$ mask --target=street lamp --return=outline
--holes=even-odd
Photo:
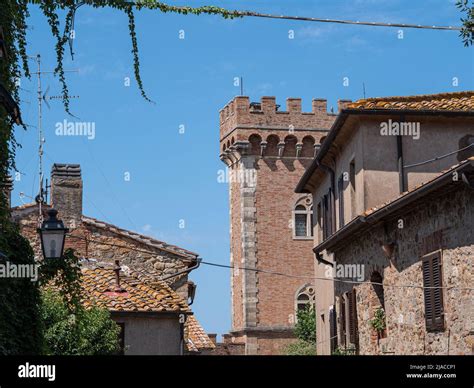
[[[40,236],[43,255],[45,259],[60,259],[63,255],[65,239],[65,235],[69,230],[65,227],[63,222],[57,219],[58,212],[54,209],[49,209],[48,214],[49,218],[43,222],[41,228],[37,229]]]

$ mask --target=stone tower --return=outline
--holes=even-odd
[[[228,166],[227,176],[229,181],[231,253],[230,260],[234,268],[231,275],[232,329],[228,338],[235,343],[245,343],[245,354],[280,354],[283,347],[293,340],[293,330],[297,309],[314,301],[316,293],[311,278],[314,274],[314,265],[312,231],[312,208],[311,197],[293,193],[296,185],[317,151],[322,137],[326,135],[337,114],[327,113],[327,100],[315,99],[312,103],[312,112],[301,112],[301,99],[288,98],[286,111],[280,110],[274,97],[263,97],[259,103],[250,103],[248,97],[240,96],[235,98],[220,111],[220,158]],[[247,270],[254,269],[290,274],[296,277],[289,277]],[[339,101],[340,109],[347,101]]]

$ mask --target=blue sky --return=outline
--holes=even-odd
[[[226,167],[219,159],[219,128],[218,111],[240,91],[234,84],[234,77],[244,77],[244,93],[257,101],[264,95],[274,95],[283,108],[287,97],[302,97],[304,110],[310,111],[311,98],[327,98],[329,107],[337,108],[337,99],[361,99],[364,82],[367,97],[436,93],[474,89],[474,49],[463,47],[457,32],[421,30],[403,30],[403,39],[398,38],[398,28],[364,27],[252,18],[225,20],[217,16],[183,16],[142,10],[136,16],[143,83],[155,106],[142,99],[134,81],[126,16],[121,12],[82,6],[76,16],[75,60],[66,55],[65,68],[81,70],[67,76],[70,93],[81,97],[71,102],[71,110],[79,119],[67,116],[60,102],[50,101],[51,109],[44,107],[45,153],[45,170],[48,176],[53,162],[81,164],[84,182],[84,213],[128,229],[134,230],[199,253],[203,259],[224,264],[229,263],[228,187],[217,180],[218,172]],[[417,2],[407,0],[235,1],[184,1],[172,4],[209,5],[279,14],[374,21],[447,25],[459,25],[460,14],[451,0],[428,0]],[[221,334],[230,330],[230,271],[225,269],[203,266],[190,276],[199,285],[194,310],[206,330]],[[13,204],[21,204],[19,192],[34,198],[38,188],[36,79],[22,78],[21,107],[24,121],[31,126],[27,131],[16,129],[16,136],[22,147],[17,154],[17,167],[22,174],[13,194]],[[55,67],[54,43],[49,28],[36,6],[30,6],[28,49],[30,55],[41,54],[45,71]],[[62,120],[95,122],[95,138],[55,136],[55,125]],[[61,93],[58,80],[48,75],[43,78],[44,87],[53,95]],[[131,86],[124,86],[125,77],[131,77]],[[179,39],[179,30],[184,30],[185,39]],[[349,77],[349,86],[343,86],[344,77]],[[294,30],[294,39],[289,39],[289,30]],[[131,180],[123,179],[128,172]],[[455,77],[459,86],[452,85]]]

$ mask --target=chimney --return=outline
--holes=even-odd
[[[80,165],[76,164],[54,164],[52,168],[51,177],[51,205],[59,212],[59,216],[70,229],[75,229],[80,225],[82,217],[82,195],[83,185]]]
[[[338,112],[340,113],[342,109],[347,109],[348,105],[350,105],[352,102],[352,100],[340,99],[342,100],[338,100]]]
[[[121,286],[120,283],[120,272],[121,268],[120,265],[119,260],[115,260],[114,273],[115,271],[115,285],[114,292],[115,292],[119,293],[124,291]]]
[[[214,345],[217,345],[217,334],[213,333],[209,333],[207,334],[209,338]]]
[[[6,201],[6,209],[10,209],[11,207],[11,194],[13,187],[13,181],[11,177],[7,175],[5,182],[2,183],[0,187],[3,193],[4,198]]]

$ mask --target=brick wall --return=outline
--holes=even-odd
[[[232,305],[232,333],[234,342],[245,343],[245,354],[281,354],[285,346],[294,341],[295,304],[297,291],[310,283],[314,268],[314,260],[312,250],[312,238],[294,239],[293,234],[293,211],[297,200],[306,196],[293,193],[297,183],[314,156],[321,139],[327,132],[336,115],[326,113],[326,100],[313,100],[312,112],[301,112],[301,99],[287,99],[287,111],[277,110],[275,97],[263,97],[260,103],[250,104],[248,97],[237,97],[220,112],[220,154],[235,179],[229,183],[231,250],[231,263],[238,266],[287,273],[297,276],[308,276],[308,279],[292,278],[235,269],[231,273]]]

